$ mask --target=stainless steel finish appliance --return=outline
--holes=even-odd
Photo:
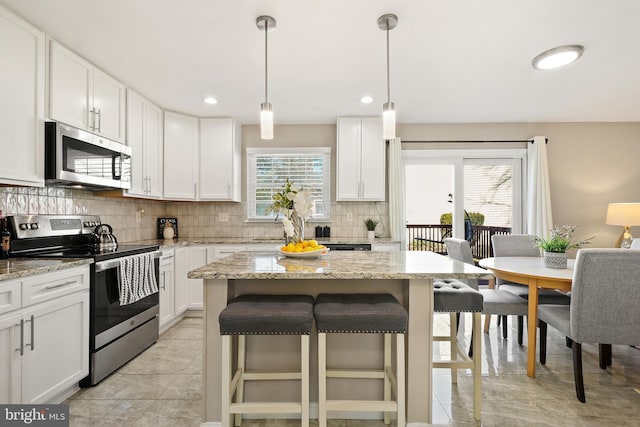
[[[333,251],[371,251],[371,244],[369,243],[354,244],[344,243],[323,243],[326,247]]]
[[[101,245],[94,231],[102,225],[100,216],[62,215],[19,215],[8,218],[11,230],[15,237],[12,241],[10,255],[16,257],[92,258],[90,286],[90,330],[89,343],[90,347],[89,376],[80,382],[80,386],[91,386],[96,384],[156,341],[158,337],[159,293],[154,293],[132,304],[119,306],[119,278],[118,269],[121,258],[143,253],[154,252],[156,258],[154,263],[156,279],[159,275],[159,260],[160,252],[157,245],[129,245],[125,244],[109,245],[108,249]]]
[[[129,189],[131,185],[131,157],[132,149],[127,146],[105,138],[58,122],[45,122],[45,178],[48,183],[84,187],[88,189],[99,189],[112,188]]]

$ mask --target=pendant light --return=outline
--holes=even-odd
[[[386,31],[386,53],[387,75],[387,102],[383,104],[383,139],[391,139],[395,138],[396,119],[395,106],[390,100],[390,77],[389,44],[389,31],[396,27],[398,22],[398,17],[394,14],[386,14],[379,17],[377,21],[379,29]]]
[[[264,31],[265,41],[265,99],[263,103],[261,103],[260,117],[261,135],[261,139],[268,140],[273,140],[273,116],[272,105],[268,101],[268,33],[276,29],[276,22],[273,17],[264,15],[266,16],[259,16],[256,20],[256,24],[259,30]]]

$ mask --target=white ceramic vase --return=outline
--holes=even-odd
[[[371,241],[375,240],[375,230],[368,230],[367,233],[367,237],[369,241]]]

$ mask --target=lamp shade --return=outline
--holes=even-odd
[[[606,224],[622,226],[635,226],[640,225],[640,203],[609,203],[606,218]]]

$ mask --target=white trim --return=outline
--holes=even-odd
[[[263,147],[246,147],[246,155],[253,154],[276,154],[287,155],[310,154],[324,154],[331,153],[332,151],[331,147]]]
[[[405,161],[412,159],[438,159],[461,158],[467,159],[478,158],[525,158],[527,154],[526,148],[522,149],[492,149],[471,148],[467,149],[445,150],[429,150],[425,149],[411,150],[402,150],[402,156]]]

